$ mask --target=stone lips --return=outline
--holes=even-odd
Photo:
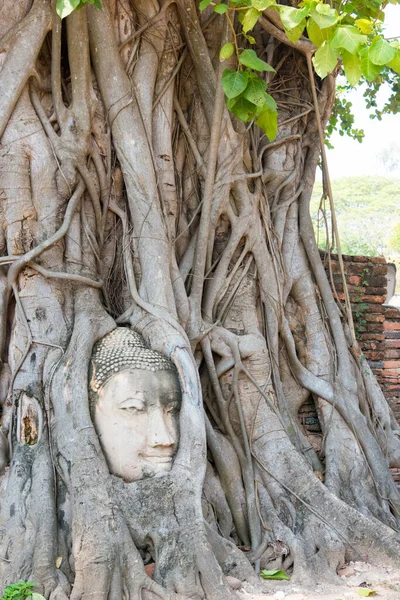
[[[148,370],[150,371],[171,370],[176,371],[176,367],[171,360],[162,354],[149,348],[141,335],[126,327],[118,327],[102,338],[94,347],[91,362],[91,368],[90,387],[92,391],[96,392],[114,375],[120,371],[128,368]]]

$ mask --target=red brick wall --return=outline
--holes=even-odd
[[[353,311],[353,315],[356,332],[362,351],[366,357],[396,417],[400,423],[400,310],[382,305],[387,299],[387,264],[384,257],[343,256],[346,279]],[[299,419],[307,432],[307,436],[317,451],[322,442],[322,434],[314,401],[311,396],[299,411]],[[331,267],[333,282],[333,288],[340,304],[344,305],[343,283],[336,255],[331,255]],[[400,488],[400,469],[391,469],[395,481]],[[329,264],[326,254],[321,254],[329,277]]]
[[[383,306],[387,298],[387,265],[385,257],[343,256],[344,264],[356,332],[362,351],[366,357],[381,386],[383,391],[397,418],[400,423],[400,311],[395,308]],[[340,300],[343,304],[344,299],[342,281],[337,256],[331,256],[334,287]],[[328,272],[329,268],[327,257],[323,254],[323,259]]]

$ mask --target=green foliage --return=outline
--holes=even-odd
[[[355,118],[352,109],[352,103],[345,98],[346,87],[342,86],[337,86],[337,92],[331,116],[325,132],[325,142],[328,147],[332,148],[330,141],[330,137],[334,131],[338,131],[340,136],[348,135],[350,138],[362,143],[364,136],[364,130],[355,128],[354,123]]]
[[[218,3],[208,0],[202,0],[199,5],[200,12],[212,5],[214,11],[228,19],[234,39],[221,49],[220,60],[227,60],[235,54],[238,62],[237,73],[256,72],[260,73],[273,71],[272,67],[258,57],[255,51],[239,46],[240,35],[252,45],[256,42],[250,34],[265,9],[272,9],[278,12],[286,35],[291,42],[296,42],[304,35],[316,46],[312,61],[316,72],[322,78],[341,69],[348,83],[352,87],[363,81],[373,86],[368,98],[372,104],[376,95],[375,91],[386,80],[395,84],[394,95],[386,107],[387,112],[398,112],[400,104],[400,87],[392,76],[400,73],[400,49],[398,40],[387,41],[382,33],[383,11],[389,0],[369,0],[362,2],[358,0],[326,2],[322,0],[302,0],[297,7],[284,5],[272,0],[230,0]],[[247,86],[237,95],[237,82],[244,82],[243,78],[234,79],[233,70],[224,70],[223,85],[228,107],[244,123],[255,119],[270,139],[274,139],[276,132],[277,115],[265,91],[264,109],[260,112],[261,104],[253,101],[251,92],[246,93]],[[353,129],[348,104],[338,102],[330,125],[331,131],[336,128],[356,139],[362,139],[363,132]],[[235,33],[234,20],[236,14],[242,29],[241,34]],[[390,0],[391,4],[398,4],[400,0]],[[262,82],[263,76],[256,74]],[[61,0],[70,2],[79,0]],[[257,98],[264,97],[258,93]]]
[[[333,182],[333,189],[336,213],[343,254],[373,256],[384,254],[395,262],[399,262],[400,242],[400,180],[381,177],[354,177],[339,179]],[[321,248],[326,249],[326,237],[325,224],[320,207],[322,191],[322,183],[316,183],[311,201],[310,209],[314,224],[318,243]],[[322,203],[322,209],[325,209],[326,221],[330,224],[331,216],[328,203]]]
[[[22,580],[17,583],[7,586],[1,599],[2,600],[25,600],[28,598],[32,598],[33,589],[35,584],[30,582],[26,582]]]
[[[290,577],[287,575],[285,571],[281,570],[262,570],[260,574],[263,579],[272,580],[290,580]]]
[[[100,0],[57,0],[56,9],[57,13],[61,19],[65,18],[75,10],[81,8],[87,3],[95,5],[97,8],[101,10],[101,5]],[[210,0],[208,4],[212,1]]]

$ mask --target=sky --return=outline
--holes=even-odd
[[[361,89],[349,92],[346,96],[352,103],[355,116],[354,127],[364,129],[365,135],[364,140],[361,144],[346,137],[342,137],[336,132],[331,139],[334,149],[328,151],[328,165],[332,180],[342,177],[366,175],[377,175],[400,178],[400,114],[383,116],[382,120],[370,119],[366,108]],[[385,33],[386,37],[400,36],[400,5],[389,5],[385,11]],[[399,155],[399,163],[396,169],[390,171],[384,166],[381,155],[389,150]],[[389,95],[387,85],[381,92],[382,100]]]

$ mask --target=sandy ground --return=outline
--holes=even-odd
[[[316,584],[313,589],[306,589],[287,581],[283,582],[271,581],[264,583],[266,591],[261,594],[244,585],[237,593],[241,600],[359,600],[363,597],[358,593],[359,587],[367,587],[376,591],[376,595],[370,595],[369,598],[373,598],[389,600],[400,600],[400,563],[398,569],[372,566],[366,563],[358,562],[352,562],[340,571],[341,576],[336,585],[328,584]]]

